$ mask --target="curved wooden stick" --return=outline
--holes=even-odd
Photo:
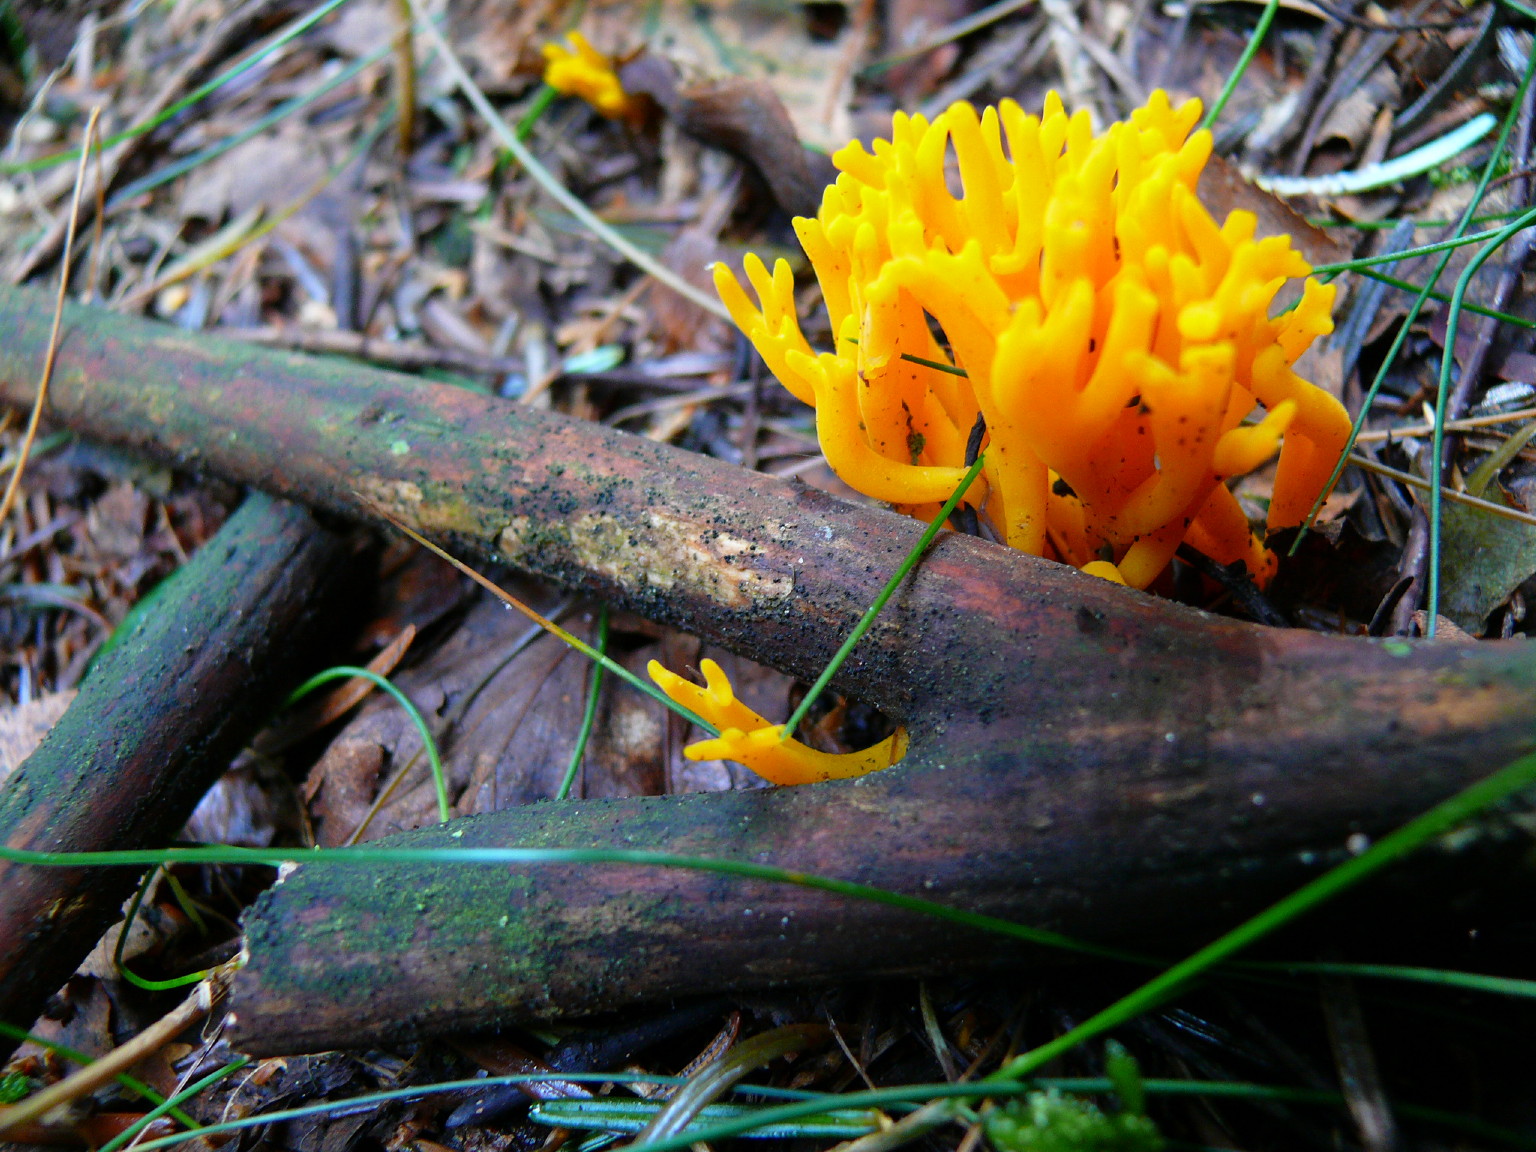
[[[866,779],[798,789],[539,806],[464,821],[462,839],[425,831],[408,842],[636,847],[762,861],[862,881],[1101,940],[1141,941],[1203,931],[1251,910],[1337,855],[1349,833],[1387,829],[1536,745],[1536,651],[1521,643],[1457,647],[1337,638],[1222,620],[970,538],[945,535],[894,599],[835,683],[907,723],[913,747],[902,766]],[[233,346],[95,313],[74,313],[54,380],[53,415],[84,433],[356,516],[376,503],[465,557],[498,558],[805,676],[817,672],[922,530],[916,522],[588,424],[370,369]],[[398,868],[371,872],[303,868],[265,899],[248,921],[251,962],[235,986],[236,1036],[253,1051],[285,1051],[617,1005],[712,987],[741,987],[978,959],[993,946],[922,918],[795,889],[653,869]],[[24,404],[43,335],[44,305],[26,292],[0,290],[0,397]]]
[[[0,840],[7,848],[54,852],[165,846],[178,834],[200,799],[294,684],[299,664],[331,639],[349,557],[346,540],[318,525],[308,509],[255,493],[160,592],[152,608],[121,629],[111,650],[102,654],[67,711],[0,789]],[[119,920],[139,873],[125,868],[34,868],[0,860],[0,1019],[26,1028],[113,923]],[[0,1054],[15,1045],[0,1036]]]

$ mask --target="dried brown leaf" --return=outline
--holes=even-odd
[[[625,89],[649,95],[682,130],[707,145],[724,150],[752,168],[759,175],[777,203],[792,215],[814,215],[820,203],[822,192],[835,175],[827,156],[806,149],[775,87],[766,80],[736,77],[692,83],[681,83],[675,66],[660,56],[648,53],[625,64],[620,73]]]
[[[75,692],[71,690],[49,694],[0,711],[0,783],[34,751],[45,735],[63,714],[74,698]]]
[[[1258,217],[1258,236],[1290,235],[1294,246],[1314,265],[1348,260],[1353,254],[1347,244],[1333,235],[1311,224],[1283,200],[1249,182],[1235,166],[1218,155],[1212,155],[1201,175],[1197,189],[1200,199],[1219,223],[1233,210],[1250,211]]]

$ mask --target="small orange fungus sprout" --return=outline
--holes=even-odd
[[[684,749],[689,760],[727,759],[742,763],[758,775],[774,784],[802,784],[860,776],[895,764],[906,752],[907,737],[903,729],[868,750],[846,754],[823,753],[793,739],[781,740],[781,725],[774,725],[736,699],[727,676],[714,661],[705,658],[700,665],[707,684],[701,687],[684,679],[652,660],[647,669],[652,679],[670,698],[709,720],[721,731],[717,738],[696,742]]]
[[[1277,566],[1224,482],[1280,455],[1267,522],[1270,530],[1299,525],[1324,487],[1349,434],[1348,414],[1332,396],[1297,376],[1291,367],[1316,336],[1330,332],[1334,289],[1308,279],[1297,306],[1272,320],[1269,307],[1287,279],[1311,272],[1287,236],[1257,239],[1254,215],[1234,211],[1220,227],[1196,197],[1195,185],[1213,146],[1208,131],[1193,132],[1200,102],[1174,107],[1157,91],[1147,105],[1095,137],[1086,111],[1069,117],[1053,92],[1038,119],[1008,101],[982,112],[958,102],[933,120],[896,113],[891,140],[849,144],[833,156],[842,175],[826,190],[818,216],[794,223],[822,288],[836,350],[814,353],[798,325],[790,269],[781,259],[771,274],[754,254],[745,258],[755,306],[731,270],[716,264],[714,281],[731,314],[787,389],[816,409],[818,438],[829,465],[850,487],[929,519],[962,479],[966,436],[979,411],[987,421],[987,466],[968,496],[1008,545],[1143,589],[1159,576],[1183,541],[1223,565],[1241,561],[1262,586]],[[961,196],[951,192],[950,157],[954,156]]]
[[[605,118],[635,122],[644,116],[643,103],[624,90],[616,72],[614,60],[596,50],[580,32],[572,31],[565,37],[569,47],[555,43],[545,44],[542,49],[546,62],[543,81],[560,94],[582,98]]]

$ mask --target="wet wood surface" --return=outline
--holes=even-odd
[[[1106,942],[1135,943],[1209,935],[1339,857],[1349,834],[1383,832],[1535,746],[1536,653],[1518,643],[1453,646],[1326,636],[1222,620],[967,537],[945,534],[882,615],[834,684],[909,726],[912,748],[902,766],[863,780],[759,792],[537,805],[390,842],[639,848],[769,863],[867,883]],[[922,531],[918,523],[597,426],[360,366],[232,345],[128,319],[71,312],[50,413],[83,434],[362,519],[384,509],[471,561],[499,560],[700,635],[794,674],[815,675]],[[291,1051],[601,1009],[692,992],[983,962],[999,955],[993,942],[910,913],[794,888],[671,869],[418,865],[302,869],[266,897],[248,919],[251,960],[234,991],[236,1041],[255,1052]],[[41,360],[48,305],[30,292],[0,288],[0,397],[25,404]]]

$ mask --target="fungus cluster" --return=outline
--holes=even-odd
[[[1279,457],[1267,519],[1268,530],[1299,525],[1324,487],[1349,435],[1349,417],[1336,399],[1298,376],[1292,367],[1316,336],[1330,332],[1334,289],[1308,278],[1295,307],[1272,319],[1269,311],[1285,281],[1311,272],[1287,236],[1258,239],[1253,215],[1234,211],[1219,227],[1194,192],[1212,148],[1209,132],[1194,132],[1199,101],[1175,107],[1158,91],[1145,106],[1095,137],[1086,111],[1069,117],[1054,92],[1037,119],[1009,101],[981,113],[959,102],[933,120],[897,113],[890,140],[849,144],[833,157],[842,175],[825,192],[817,218],[794,221],[830,315],[834,350],[815,353],[799,327],[790,267],[780,259],[771,274],[754,254],[744,263],[756,305],[731,270],[716,264],[714,282],[733,317],[784,386],[816,410],[818,438],[829,465],[852,488],[928,519],[962,482],[968,434],[980,414],[986,422],[985,468],[966,497],[1007,545],[1142,589],[1158,578],[1182,542],[1226,566],[1240,561],[1262,586],[1277,566],[1224,481]],[[651,675],[672,696],[718,724],[724,735],[689,747],[689,757],[736,759],[774,782],[804,782],[870,772],[900,759],[906,737],[863,753],[830,758],[780,738],[779,729],[739,706],[720,670],[706,662],[704,689],[652,665]]]
[[[981,113],[959,102],[932,121],[897,113],[890,141],[852,143],[833,156],[841,175],[826,191],[817,218],[794,221],[827,303],[836,348],[817,355],[800,331],[788,264],[745,259],[756,306],[730,270],[715,266],[716,289],[784,387],[816,409],[819,442],[831,468],[851,487],[927,519],[962,479],[966,436],[979,411],[987,423],[987,465],[969,499],[1008,545],[1144,589],[1161,573],[1182,541],[1222,564],[1242,561],[1261,585],[1276,566],[1223,481],[1280,456],[1268,517],[1269,530],[1298,525],[1324,486],[1348,436],[1348,416],[1336,399],[1297,376],[1291,367],[1316,336],[1331,331],[1332,288],[1308,279],[1298,305],[1272,320],[1268,311],[1282,284],[1311,270],[1286,237],[1256,239],[1253,215],[1235,211],[1219,227],[1194,193],[1212,144],[1208,131],[1191,133],[1201,108],[1193,99],[1175,110],[1161,93],[1097,137],[1085,111],[1069,117],[1054,93],[1037,119],[1009,101]],[[962,195],[950,191],[951,150]]]

